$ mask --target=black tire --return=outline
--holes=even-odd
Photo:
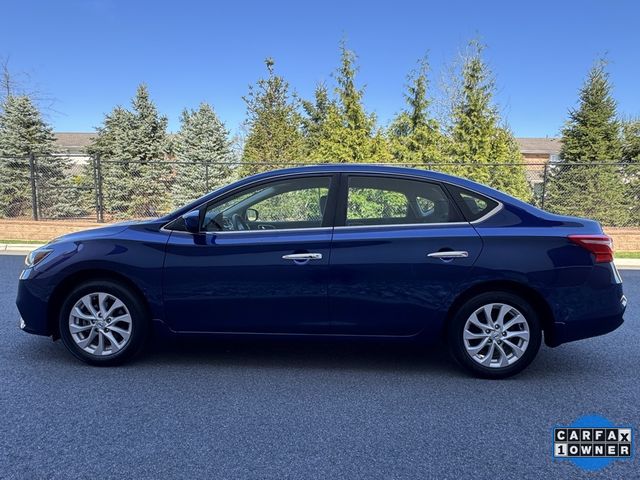
[[[539,316],[533,307],[523,298],[513,293],[498,291],[481,293],[467,301],[455,312],[448,326],[448,340],[450,351],[457,362],[473,375],[481,378],[498,379],[510,377],[522,371],[532,362],[540,348],[542,332]],[[513,307],[519,311],[525,318],[529,328],[529,342],[522,356],[509,365],[502,367],[490,367],[482,365],[473,359],[465,346],[463,335],[467,319],[478,309],[490,303],[502,303]]]
[[[129,360],[139,353],[146,341],[149,331],[149,318],[144,304],[138,295],[122,284],[109,280],[93,280],[82,283],[72,290],[66,297],[62,304],[59,314],[59,328],[60,336],[66,348],[77,358],[89,364],[99,366],[113,366],[121,364]],[[127,342],[119,351],[105,356],[98,356],[87,352],[80,347],[72,337],[69,325],[69,316],[74,305],[84,296],[95,292],[102,292],[113,295],[123,302],[129,312],[131,319],[131,332]]]

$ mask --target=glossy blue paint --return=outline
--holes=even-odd
[[[163,276],[165,317],[171,329],[179,331],[207,332],[328,333],[329,320],[327,295],[332,228],[320,228],[312,230],[295,230],[287,231],[265,230],[213,233],[195,235],[173,231],[168,242]],[[309,252],[320,253],[323,258],[302,264],[282,259],[284,255]]]
[[[333,331],[340,334],[391,335],[414,335],[422,332],[428,335],[437,337],[453,299],[464,290],[471,269],[482,249],[482,241],[473,227],[466,223],[461,225],[441,226],[436,225],[376,227],[340,227],[335,229],[332,246],[329,294]],[[469,252],[469,257],[457,259],[429,258],[428,253],[445,250],[460,250]]]
[[[453,305],[470,293],[492,288],[514,288],[534,299],[544,317],[546,343],[554,345],[611,331],[621,324],[624,311],[621,280],[612,263],[595,264],[592,254],[567,240],[569,234],[601,234],[601,226],[591,220],[553,215],[483,185],[439,173],[395,167],[364,165],[328,165],[281,170],[253,176],[218,190],[162,218],[144,222],[129,222],[67,235],[50,242],[52,253],[36,266],[24,270],[19,281],[17,304],[29,333],[56,336],[56,306],[67,289],[86,278],[108,276],[119,279],[141,294],[158,331],[180,334],[189,333],[296,334],[405,337],[438,340]],[[455,185],[480,193],[503,204],[499,211],[476,223],[435,224],[350,227],[333,223],[334,212],[328,212],[329,225],[308,229],[192,233],[164,228],[188,212],[220,197],[270,179],[325,174],[337,175],[366,174],[408,177]],[[468,250],[469,257],[451,260],[426,257],[428,253],[443,250]],[[307,252],[322,253],[322,259],[299,264],[281,256]],[[330,192],[332,209],[340,205],[337,182]]]

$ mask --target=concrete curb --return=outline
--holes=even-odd
[[[636,269],[640,270],[640,259],[634,259],[622,258],[620,259],[615,259],[614,262],[617,268],[622,269]]]
[[[6,244],[0,243],[0,254],[13,254],[17,255],[24,254],[31,252],[31,251],[44,245],[45,244]]]

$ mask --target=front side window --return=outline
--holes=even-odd
[[[460,221],[460,216],[440,185],[428,182],[399,178],[371,176],[350,176],[348,182],[346,225],[351,226],[382,225],[428,223],[446,223]]]
[[[316,228],[322,226],[331,181],[331,177],[307,177],[279,180],[248,189],[207,206],[203,222],[203,231],[227,231],[281,229]]]

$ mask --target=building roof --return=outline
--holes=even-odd
[[[543,154],[556,155],[560,153],[561,145],[561,140],[558,138],[515,138],[520,148],[521,153],[538,154]]]
[[[536,154],[548,154],[550,155],[559,154],[561,146],[561,141],[557,138],[515,138],[518,144],[522,153]],[[55,132],[55,134],[58,146],[68,151],[84,151],[92,142],[96,138],[97,134],[93,132]]]
[[[58,146],[64,149],[71,150],[82,150],[86,149],[96,137],[96,133],[88,132],[55,132],[56,141]]]

